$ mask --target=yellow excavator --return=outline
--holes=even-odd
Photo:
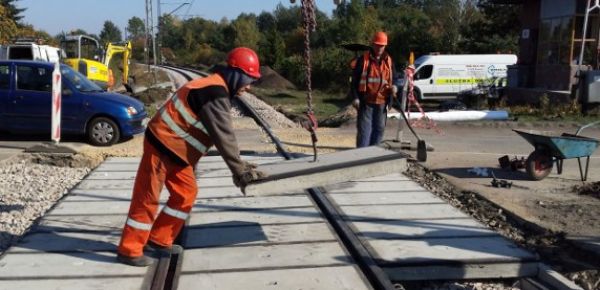
[[[104,49],[101,49],[99,43],[95,38],[85,35],[70,35],[64,37],[61,43],[61,47],[66,55],[64,63],[70,66],[104,89],[109,90],[114,89],[115,82],[112,70],[109,67],[111,59],[116,55],[122,54],[122,83],[128,92],[132,91],[129,79],[129,63],[132,49],[131,42],[112,43],[108,43]]]

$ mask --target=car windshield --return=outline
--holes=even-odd
[[[74,85],[76,89],[82,92],[89,92],[104,91],[100,87],[88,79],[80,73],[74,70],[70,67],[62,64],[61,68],[61,72],[62,76],[70,81]]]

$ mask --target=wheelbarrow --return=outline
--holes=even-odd
[[[594,152],[600,143],[597,139],[581,136],[579,134],[583,129],[600,123],[600,121],[596,121],[579,128],[575,134],[564,133],[561,135],[555,135],[551,133],[533,130],[522,130],[512,129],[532,145],[536,148],[528,157],[525,162],[525,168],[529,177],[534,180],[543,180],[552,170],[554,163],[557,163],[557,173],[562,175],[563,163],[564,159],[577,158],[580,172],[581,180],[586,182],[588,173],[590,157]],[[585,171],[583,171],[581,158],[586,157]]]

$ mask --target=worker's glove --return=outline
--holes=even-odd
[[[245,187],[251,182],[266,178],[268,176],[265,172],[260,171],[253,168],[249,168],[251,169],[246,169],[239,174],[235,174],[233,177],[233,181],[235,185],[236,186],[240,188],[241,188],[243,194],[245,195]]]
[[[245,171],[248,170],[255,169],[257,168],[257,164],[246,161],[242,161],[243,163],[243,169],[241,170]]]
[[[355,98],[352,103],[352,106],[356,109],[358,110],[360,104],[360,100],[357,98]]]
[[[398,91],[398,87],[396,85],[392,85],[391,88],[391,94],[392,94],[394,98],[396,98]]]

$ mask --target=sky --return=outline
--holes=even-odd
[[[22,14],[24,17],[23,22],[32,25],[37,29],[46,31],[53,36],[62,32],[67,32],[79,28],[94,34],[99,34],[105,21],[109,20],[116,24],[123,32],[129,19],[134,16],[145,19],[145,0],[17,0],[16,5],[20,8],[27,8]],[[157,15],[157,2],[161,1],[161,13],[170,13],[183,3],[187,2],[192,4],[185,5],[172,14],[181,17],[187,15],[196,16],[217,21],[225,17],[231,20],[236,18],[241,13],[253,13],[258,14],[263,11],[272,12],[280,2],[286,7],[291,6],[290,1],[286,0],[152,0],[154,14]],[[330,16],[335,6],[333,0],[316,0],[317,8]],[[300,0],[296,0],[294,5],[299,5]]]

